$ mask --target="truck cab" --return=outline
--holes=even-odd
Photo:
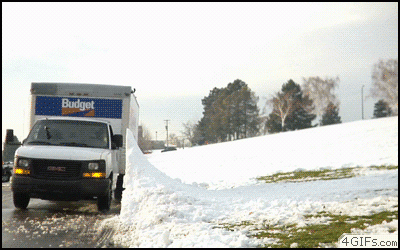
[[[73,201],[82,200],[97,199],[98,210],[102,211],[110,208],[112,191],[115,187],[116,180],[115,175],[118,170],[106,166],[117,166],[118,158],[117,149],[122,147],[122,136],[113,134],[110,122],[83,118],[69,118],[47,118],[37,120],[23,144],[16,152],[12,185],[15,206],[23,209],[27,207],[30,198],[39,198],[49,200],[69,200]]]

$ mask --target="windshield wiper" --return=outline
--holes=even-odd
[[[49,145],[53,145],[53,144],[47,141],[41,141],[37,140],[39,141],[31,141],[27,142],[28,145],[32,144],[36,144],[41,145],[39,144]]]
[[[89,145],[83,143],[69,142],[62,142],[58,144],[61,145],[70,146],[85,147],[89,147]]]
[[[44,126],[44,128],[46,132],[47,139],[50,139],[52,137],[50,133],[49,128],[48,126]]]

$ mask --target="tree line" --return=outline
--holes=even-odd
[[[303,78],[303,85],[298,84],[291,79],[282,85],[281,89],[266,100],[265,105],[261,113],[257,104],[259,99],[244,81],[237,79],[223,88],[214,88],[202,100],[203,110],[203,116],[197,123],[189,122],[183,124],[184,130],[182,134],[194,145],[198,145],[221,142],[257,136],[263,134],[297,130],[314,127],[342,123],[339,114],[339,107],[340,103],[337,99],[334,91],[340,81],[339,77],[321,79],[317,76],[315,77]],[[373,86],[371,90],[371,96],[381,98],[375,105],[374,118],[397,115],[398,109],[398,78],[397,59],[390,59],[386,61],[381,60],[374,65],[372,74]],[[313,126],[313,122],[317,117],[321,120]],[[270,113],[266,114],[267,107],[273,108]]]
[[[202,118],[197,122],[189,122],[183,124],[184,131],[180,131],[184,138],[188,139],[192,145],[200,145],[227,141],[251,137],[259,135],[310,128],[318,125],[322,126],[341,123],[339,112],[340,103],[335,94],[335,88],[337,88],[340,81],[339,77],[323,78],[316,76],[303,79],[302,86],[290,79],[282,85],[281,89],[266,99],[265,105],[261,111],[257,104],[259,99],[244,81],[237,79],[223,88],[214,88],[201,100],[204,109]],[[377,118],[398,115],[398,59],[381,60],[372,66],[372,85],[370,96],[379,99],[374,106],[373,118]],[[143,126],[143,138],[139,138],[139,145],[143,151],[151,149],[151,137],[149,131]],[[181,142],[175,134],[171,134],[168,139],[177,145]],[[318,118],[320,122],[313,125],[314,120]],[[268,114],[267,108],[273,109]]]

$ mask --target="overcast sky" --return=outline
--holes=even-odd
[[[340,114],[343,122],[361,120],[361,89],[364,84],[364,117],[369,120],[372,116],[375,99],[367,97],[372,84],[371,75],[373,65],[381,59],[398,58],[398,3],[2,3],[2,141],[4,141],[6,129],[13,129],[21,141],[29,134],[30,82],[61,82],[129,85],[135,88],[140,108],[140,121],[151,133],[154,139],[165,139],[165,120],[169,119],[169,132],[180,135],[182,122],[192,121],[197,122],[202,116],[203,107],[200,101],[215,87],[221,88],[237,79],[244,81],[260,98],[260,107],[290,79],[302,85],[302,78],[313,76],[340,78],[339,88],[335,90],[340,102]]]

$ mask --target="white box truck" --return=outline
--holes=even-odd
[[[123,140],[127,127],[131,130],[137,141],[139,106],[131,86],[123,86],[92,84],[62,83],[31,83],[31,105],[30,132],[20,148],[16,151],[11,186],[14,204],[17,208],[26,209],[31,198],[38,198],[46,200],[68,200],[72,201],[96,199],[99,212],[110,210],[113,189],[115,198],[119,200],[122,198],[123,184],[123,177],[125,173],[125,158],[126,140]]]

